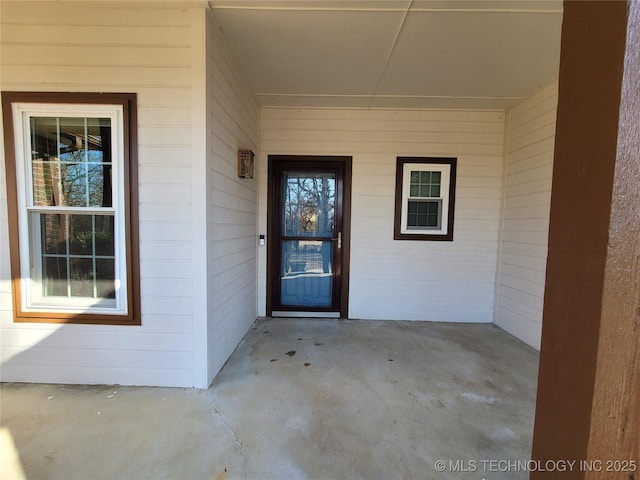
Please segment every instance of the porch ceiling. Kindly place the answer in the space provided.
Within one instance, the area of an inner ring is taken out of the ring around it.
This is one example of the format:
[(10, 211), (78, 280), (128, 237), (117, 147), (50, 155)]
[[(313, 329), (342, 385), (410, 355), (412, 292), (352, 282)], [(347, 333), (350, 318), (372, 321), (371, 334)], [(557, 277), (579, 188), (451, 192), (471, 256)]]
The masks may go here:
[(557, 78), (563, 2), (555, 0), (516, 1), (406, 0), (210, 0), (210, 6), (230, 44), (260, 105), (271, 106), (371, 107), (390, 108), (505, 108)]

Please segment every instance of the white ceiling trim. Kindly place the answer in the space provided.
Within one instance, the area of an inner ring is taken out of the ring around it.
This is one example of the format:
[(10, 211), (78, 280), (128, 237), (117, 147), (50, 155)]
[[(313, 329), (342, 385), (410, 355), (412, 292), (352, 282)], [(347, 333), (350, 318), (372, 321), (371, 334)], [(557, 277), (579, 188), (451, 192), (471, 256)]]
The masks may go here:
[(490, 9), (456, 8), (457, 9), (449, 8), (441, 8), (413, 7), (410, 12), (434, 12), (436, 13), (440, 12), (447, 13), (516, 13), (529, 14), (533, 13), (548, 14), (555, 14), (562, 13), (563, 9), (514, 9), (498, 8)]
[(400, 12), (404, 11), (404, 8), (368, 8), (346, 7), (274, 7), (266, 6), (262, 7), (254, 6), (244, 6), (222, 5), (218, 5), (210, 4), (210, 8), (217, 10), (244, 10), (267, 11), (285, 11), (289, 12), (293, 11), (310, 12)]
[(521, 100), (521, 97), (479, 97), (439, 96), (381, 95), (373, 97), (367, 95), (351, 95), (339, 94), (335, 95), (321, 94), (257, 94), (256, 99), (262, 107), (287, 108), (299, 108), (303, 106), (310, 108), (331, 108), (362, 109), (368, 110), (373, 109), (430, 110), (463, 110), (467, 109), (482, 110), (504, 110)]
[[(258, 6), (236, 5), (220, 5), (210, 1), (209, 5), (212, 10), (242, 10), (265, 11), (309, 12), (404, 12), (407, 8), (397, 7), (333, 7), (329, 6), (325, 7), (309, 6)], [(560, 14), (564, 11), (560, 9), (537, 8), (531, 9), (503, 8), (470, 8), (466, 7), (456, 8), (429, 7), (409, 6), (410, 12), (461, 13), (516, 13), (529, 14), (533, 13), (542, 14)]]
[(520, 100), (525, 97), (491, 96), (462, 96), (458, 95), (454, 96), (438, 95), (403, 95), (377, 94), (373, 95), (369, 94), (310, 94), (294, 93), (290, 94), (284, 93), (256, 93), (255, 96), (272, 97), (286, 97), (315, 98), (331, 98), (335, 97), (354, 98), (369, 98), (373, 97), (378, 98), (387, 98), (391, 99), (395, 98), (402, 99), (464, 99), (489, 100)]
[[(395, 8), (351, 8), (347, 7), (341, 8), (305, 7), (299, 7), (295, 8), (289, 7), (256, 7), (234, 6), (219, 6), (211, 5), (210, 8), (214, 10), (237, 10), (260, 11), (275, 11), (298, 12), (403, 12), (405, 9)], [(504, 13), (511, 14), (515, 13), (524, 14), (559, 14), (564, 11), (560, 9), (542, 10), (538, 9), (455, 9), (415, 7), (409, 11), (415, 12), (452, 13)]]

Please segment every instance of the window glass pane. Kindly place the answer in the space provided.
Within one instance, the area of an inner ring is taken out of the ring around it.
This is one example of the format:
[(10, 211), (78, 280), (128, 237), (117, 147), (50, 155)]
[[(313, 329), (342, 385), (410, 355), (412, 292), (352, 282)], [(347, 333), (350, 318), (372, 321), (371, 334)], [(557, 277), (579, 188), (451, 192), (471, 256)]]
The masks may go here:
[(43, 296), (68, 296), (67, 267), (66, 256), (47, 256), (43, 258), (43, 293), (42, 291)]
[(46, 254), (67, 254), (67, 247), (71, 255), (83, 255), (114, 256), (114, 217), (110, 215), (72, 215), (50, 214), (39, 214), (40, 218), (41, 238), (42, 251)]
[(67, 224), (66, 226), (67, 217), (63, 215), (47, 214), (40, 214), (41, 242), (42, 251), (46, 254), (61, 254), (66, 255), (67, 251), (67, 244), (66, 240)]
[(60, 166), (59, 162), (39, 159), (32, 162), (33, 193), (34, 205), (39, 206), (49, 206), (62, 205), (61, 200), (62, 195)]
[(439, 197), (441, 190), (440, 186), (441, 176), (441, 172), (433, 171), (411, 171), (411, 181), (409, 191), (409, 197), (421, 197), (426, 198)]
[[(31, 223), (37, 229), (31, 234), (40, 238), (33, 238), (39, 243), (42, 269), (42, 296), (66, 296), (96, 298), (115, 298), (114, 216), (108, 215), (44, 214), (31, 213), (35, 221)], [(39, 281), (37, 276), (34, 280)]]
[(84, 147), (85, 135), (85, 118), (72, 118), (58, 118), (58, 146), (59, 152), (57, 156), (61, 162), (82, 162), (86, 161), (86, 152)]
[(111, 128), (109, 119), (88, 118), (87, 121), (87, 157), (89, 164), (89, 205), (93, 206), (112, 207), (112, 180), (111, 175), (112, 163)]
[(61, 194), (60, 201), (57, 205), (77, 207), (83, 207), (87, 206), (87, 189), (88, 171), (86, 163), (57, 163), (60, 170), (61, 184)]
[(98, 298), (106, 298), (115, 299), (115, 264), (114, 260), (108, 259), (96, 259), (96, 294)]
[(114, 256), (114, 216), (101, 215), (103, 216), (94, 216), (95, 240), (95, 254), (98, 256)]
[(32, 160), (47, 160), (52, 157), (57, 158), (58, 154), (57, 119), (52, 117), (31, 117), (30, 121), (31, 127), (31, 156)]
[(111, 162), (111, 132), (110, 119), (106, 118), (87, 118), (87, 139), (85, 143), (85, 147), (87, 151), (87, 161), (98, 163)]
[(410, 191), (409, 195), (413, 197), (420, 196), (421, 171), (411, 171), (410, 178), (411, 176), (410, 185)]
[(112, 207), (111, 176), (111, 164), (95, 164), (89, 163), (88, 168), (88, 184), (87, 188), (88, 206), (96, 207)]
[(93, 237), (92, 216), (80, 215), (70, 215), (71, 223), (69, 229), (69, 247), (71, 255), (92, 255), (93, 249)]
[(440, 217), (441, 201), (409, 201), (407, 207), (407, 228), (422, 229), (439, 228), (440, 223), (439, 221)]
[(35, 206), (112, 207), (111, 163), (111, 132), (110, 119), (90, 118), (65, 118), (31, 117), (33, 198)]
[(419, 225), (418, 220), (418, 216), (419, 202), (409, 201), (408, 205), (407, 226), (410, 227), (415, 227)]
[(70, 257), (70, 284), (71, 296), (82, 297), (93, 297), (94, 276), (93, 263), (92, 258), (78, 258)]

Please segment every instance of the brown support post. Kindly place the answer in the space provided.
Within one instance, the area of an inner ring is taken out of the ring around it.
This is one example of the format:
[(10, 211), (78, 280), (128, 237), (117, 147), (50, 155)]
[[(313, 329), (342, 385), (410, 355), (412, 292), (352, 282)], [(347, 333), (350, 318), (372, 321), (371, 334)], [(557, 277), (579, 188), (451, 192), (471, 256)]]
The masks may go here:
[[(640, 159), (640, 3), (615, 1), (593, 2), (565, 1), (564, 8), (559, 85), (559, 96), (541, 352), (532, 458), (542, 469), (531, 472), (531, 479), (639, 479), (640, 383)], [(547, 467), (557, 460), (576, 463), (567, 471)]]
[[(587, 454), (587, 459), (606, 459), (617, 463), (605, 465), (616, 473), (607, 478), (640, 479), (640, 457), (640, 2), (635, 1), (629, 4), (628, 23), (620, 108), (617, 153), (614, 177), (607, 260), (605, 266), (601, 321), (589, 444)], [(598, 478), (597, 472), (586, 474), (587, 479)], [(635, 462), (627, 468), (626, 462)]]

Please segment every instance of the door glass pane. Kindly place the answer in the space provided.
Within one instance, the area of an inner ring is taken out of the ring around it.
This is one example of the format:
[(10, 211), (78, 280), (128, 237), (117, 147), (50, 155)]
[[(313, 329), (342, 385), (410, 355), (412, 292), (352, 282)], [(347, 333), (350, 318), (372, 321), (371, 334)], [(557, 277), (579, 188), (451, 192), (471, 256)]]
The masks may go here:
[(282, 208), (281, 215), (282, 235), (287, 236), (333, 237), (333, 230), (336, 198), (335, 193), (336, 182), (334, 173), (309, 173), (283, 172)]
[(281, 304), (289, 306), (301, 306), (330, 307), (332, 303), (333, 268), (332, 261), (332, 241), (289, 240), (282, 242), (281, 299)]

